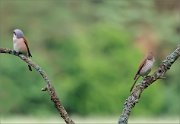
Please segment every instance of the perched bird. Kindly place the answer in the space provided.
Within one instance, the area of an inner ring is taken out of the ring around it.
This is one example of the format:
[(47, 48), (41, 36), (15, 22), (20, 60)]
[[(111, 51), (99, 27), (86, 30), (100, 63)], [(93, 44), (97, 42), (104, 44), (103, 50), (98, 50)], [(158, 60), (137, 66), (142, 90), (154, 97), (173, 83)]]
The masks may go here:
[(140, 65), (136, 74), (134, 78), (135, 81), (130, 90), (130, 92), (131, 92), (135, 85), (140, 76), (144, 77), (147, 76), (150, 72), (155, 60), (152, 52), (149, 52), (147, 56), (144, 60)]
[[(15, 51), (20, 53), (26, 56), (27, 57), (32, 57), (32, 56), (29, 49), (27, 41), (24, 36), (23, 32), (19, 29), (15, 29), (13, 32), (13, 46)], [(32, 71), (31, 67), (32, 66), (28, 65), (30, 71)]]

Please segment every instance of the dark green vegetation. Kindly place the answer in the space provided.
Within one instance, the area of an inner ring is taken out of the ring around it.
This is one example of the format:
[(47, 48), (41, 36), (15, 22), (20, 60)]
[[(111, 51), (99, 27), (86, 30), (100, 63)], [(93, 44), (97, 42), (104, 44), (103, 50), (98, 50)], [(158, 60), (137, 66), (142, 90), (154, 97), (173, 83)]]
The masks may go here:
[[(85, 115), (120, 115), (124, 101), (129, 94), (129, 90), (133, 82), (133, 78), (139, 63), (145, 54), (138, 46), (139, 46), (137, 37), (145, 31), (145, 42), (149, 42), (148, 36), (154, 35), (157, 61), (154, 70), (164, 57), (172, 51), (180, 41), (180, 22), (178, 1), (172, 0), (170, 3), (159, 0), (137, 0), (133, 2), (129, 0), (67, 0), (57, 0), (51, 1), (41, 0), (37, 1), (7, 0), (0, 0), (0, 47), (8, 48), (12, 48), (12, 32), (14, 28), (19, 28), (23, 30), (28, 40), (32, 55), (32, 60), (40, 65), (45, 70), (53, 84), (64, 106), (70, 114)], [(1, 54), (0, 57), (0, 113), (2, 116), (15, 115), (33, 115), (44, 116), (52, 114), (56, 114), (56, 110), (50, 100), (48, 95), (40, 90), (45, 84), (39, 75), (33, 69), (33, 72), (28, 71), (28, 66), (17, 57)], [(132, 115), (155, 116), (167, 116), (165, 115), (177, 116), (179, 111), (180, 96), (180, 65), (178, 60), (167, 74), (167, 79), (158, 81), (144, 92), (142, 98), (133, 111)], [(172, 4), (172, 8), (168, 7)]]

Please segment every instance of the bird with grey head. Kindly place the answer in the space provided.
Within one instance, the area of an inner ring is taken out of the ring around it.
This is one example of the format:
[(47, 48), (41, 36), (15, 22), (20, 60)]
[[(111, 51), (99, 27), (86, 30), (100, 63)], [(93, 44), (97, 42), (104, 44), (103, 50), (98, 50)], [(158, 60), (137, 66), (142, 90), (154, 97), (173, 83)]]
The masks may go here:
[[(13, 47), (15, 51), (20, 53), (21, 54), (22, 54), (29, 58), (30, 57), (32, 57), (28, 44), (28, 43), (25, 37), (24, 36), (24, 32), (23, 34), (22, 30), (18, 29), (15, 29), (13, 32)], [(32, 66), (28, 65), (30, 71), (32, 71), (31, 67)]]

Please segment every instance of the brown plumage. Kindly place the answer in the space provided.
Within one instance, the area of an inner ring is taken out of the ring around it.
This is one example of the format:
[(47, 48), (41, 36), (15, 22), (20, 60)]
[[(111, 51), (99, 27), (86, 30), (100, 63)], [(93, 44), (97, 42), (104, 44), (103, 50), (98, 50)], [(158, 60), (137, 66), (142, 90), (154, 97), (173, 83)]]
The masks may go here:
[[(21, 53), (27, 57), (32, 57), (29, 47), (27, 41), (24, 36), (23, 32), (19, 29), (15, 29), (13, 33), (13, 42), (14, 50), (17, 52)], [(30, 71), (32, 71), (31, 67), (32, 66), (28, 65)]]
[(145, 77), (143, 76), (147, 76), (150, 72), (154, 62), (154, 57), (151, 51), (150, 53), (149, 51), (148, 56), (144, 59), (145, 60), (141, 62), (143, 63), (141, 63), (135, 76), (134, 79), (135, 80), (130, 90), (130, 92), (131, 92), (135, 85), (140, 76)]
[[(23, 37), (24, 41), (25, 44), (28, 52), (28, 57), (32, 57), (28, 44), (26, 39)], [(32, 71), (32, 69), (30, 65), (28, 65), (29, 70)]]
[(27, 48), (29, 58), (30, 57), (32, 57), (28, 44), (26, 39), (23, 37), (24, 41), (25, 44)]

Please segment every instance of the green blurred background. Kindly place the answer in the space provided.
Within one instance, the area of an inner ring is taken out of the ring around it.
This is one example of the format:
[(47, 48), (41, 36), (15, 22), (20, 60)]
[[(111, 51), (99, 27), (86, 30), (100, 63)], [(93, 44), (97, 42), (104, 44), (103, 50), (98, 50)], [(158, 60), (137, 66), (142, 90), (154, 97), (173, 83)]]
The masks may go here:
[[(153, 71), (157, 68), (160, 63), (169, 53), (173, 51), (180, 42), (180, 0), (0, 0), (0, 48), (12, 48), (12, 35), (13, 29), (18, 28), (22, 29), (29, 43), (32, 55), (32, 60), (38, 64), (45, 70), (53, 84), (64, 106), (70, 115), (86, 118), (94, 116), (99, 117), (118, 117), (122, 111), (124, 101), (128, 97), (130, 88), (133, 83), (133, 78), (137, 70), (139, 64), (149, 49), (154, 50), (156, 61)], [(41, 77), (35, 70), (29, 72), (26, 64), (16, 57), (8, 55), (0, 54), (0, 114), (1, 118), (6, 118), (16, 116), (25, 116), (40, 117), (59, 116), (47, 93), (42, 92), (41, 89), (45, 84)], [(147, 89), (141, 97), (140, 101), (133, 110), (130, 117), (135, 118), (150, 117), (154, 118), (163, 117), (178, 117), (180, 110), (180, 62), (178, 59), (168, 72), (165, 80), (159, 80)]]

